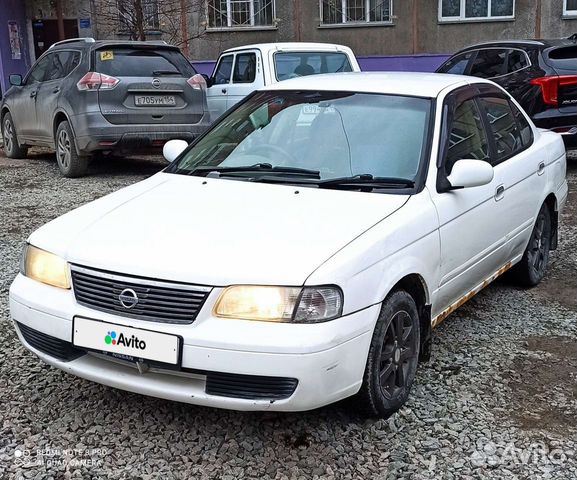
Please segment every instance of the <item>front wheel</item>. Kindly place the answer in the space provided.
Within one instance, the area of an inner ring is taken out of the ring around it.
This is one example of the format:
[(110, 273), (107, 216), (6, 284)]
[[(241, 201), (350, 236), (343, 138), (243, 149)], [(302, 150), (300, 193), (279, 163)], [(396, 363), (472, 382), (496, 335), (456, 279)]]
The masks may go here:
[(368, 416), (386, 418), (396, 412), (406, 401), (416, 374), (419, 356), (420, 338), (420, 326), (418, 310), (414, 299), (406, 291), (398, 290), (390, 294), (383, 304), (373, 335), (370, 347), (361, 389), (353, 399), (356, 409)]
[(19, 141), (14, 123), (10, 113), (6, 113), (2, 122), (2, 131), (4, 146), (4, 152), (8, 158), (25, 158), (27, 154), (28, 149), (19, 145)]
[(56, 157), (58, 166), (62, 174), (66, 177), (72, 178), (81, 176), (85, 174), (88, 167), (88, 157), (79, 155), (77, 151), (72, 130), (68, 121), (63, 121), (58, 126), (55, 139), (56, 149)]
[(512, 270), (512, 274), (517, 282), (523, 286), (532, 287), (540, 283), (545, 274), (549, 259), (552, 234), (552, 224), (550, 210), (545, 203), (541, 208), (538, 215), (527, 247), (521, 260)]

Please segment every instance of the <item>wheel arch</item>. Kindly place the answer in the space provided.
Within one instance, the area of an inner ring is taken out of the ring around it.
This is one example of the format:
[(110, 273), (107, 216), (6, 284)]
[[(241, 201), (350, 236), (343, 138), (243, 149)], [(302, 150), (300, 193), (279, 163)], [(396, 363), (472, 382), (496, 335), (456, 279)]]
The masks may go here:
[(67, 121), (72, 131), (73, 136), (73, 140), (78, 152), (78, 145), (75, 130), (69, 117), (67, 113), (62, 110), (58, 110), (54, 115), (52, 132), (53, 130), (54, 148), (56, 148), (56, 134), (58, 127), (63, 121)]
[(559, 215), (559, 211), (558, 202), (555, 193), (550, 193), (546, 198), (543, 205), (546, 205), (549, 211), (551, 219), (551, 250), (556, 250), (558, 246), (558, 237)]
[(430, 299), (427, 285), (423, 277), (419, 274), (415, 273), (411, 273), (406, 275), (396, 282), (391, 291), (402, 290), (408, 293), (416, 303), (419, 314), (419, 318), (421, 334), (420, 345), (420, 361), (427, 361), (430, 359), (432, 338), (431, 311)]

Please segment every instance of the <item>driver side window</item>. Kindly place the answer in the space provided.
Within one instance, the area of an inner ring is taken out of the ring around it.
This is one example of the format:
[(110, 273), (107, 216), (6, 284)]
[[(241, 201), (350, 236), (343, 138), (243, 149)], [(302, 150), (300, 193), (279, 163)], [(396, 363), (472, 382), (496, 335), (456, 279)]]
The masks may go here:
[(33, 68), (30, 72), (26, 80), (26, 85), (31, 85), (45, 81), (45, 75), (49, 65), (52, 61), (54, 54), (49, 54), (42, 58)]
[(230, 83), (233, 61), (233, 55), (227, 55), (222, 57), (215, 71), (214, 76), (214, 84), (226, 84)]
[(462, 102), (455, 108), (451, 126), (449, 130), (449, 143), (445, 159), (445, 168), (447, 176), (451, 173), (454, 163), (459, 160), (464, 159), (472, 159), (490, 161), (489, 148), (489, 144), (479, 109), (474, 99), (470, 99)]

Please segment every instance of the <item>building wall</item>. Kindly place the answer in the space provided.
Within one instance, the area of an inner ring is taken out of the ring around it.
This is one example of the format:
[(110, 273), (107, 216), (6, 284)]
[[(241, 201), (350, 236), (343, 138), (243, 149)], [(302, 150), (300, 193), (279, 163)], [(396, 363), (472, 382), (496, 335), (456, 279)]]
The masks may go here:
[[(20, 0), (3, 0), (0, 12), (0, 92), (5, 92), (9, 87), (8, 76), (13, 73), (25, 75), (30, 66), (30, 59), (27, 34), (26, 15), (25, 9)], [(19, 36), (20, 58), (13, 58), (13, 54), (10, 42), (9, 22), (15, 22), (18, 27)]]

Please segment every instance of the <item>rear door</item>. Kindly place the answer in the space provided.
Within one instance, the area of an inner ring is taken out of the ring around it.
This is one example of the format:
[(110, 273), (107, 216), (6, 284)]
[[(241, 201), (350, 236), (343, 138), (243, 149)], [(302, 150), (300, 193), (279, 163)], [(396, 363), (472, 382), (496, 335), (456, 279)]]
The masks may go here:
[(54, 139), (53, 130), (53, 122), (58, 106), (59, 99), (62, 92), (62, 82), (71, 71), (79, 64), (80, 58), (80, 52), (71, 50), (60, 50), (48, 55), (50, 59), (47, 69), (44, 81), (39, 88), (37, 96), (38, 97), (36, 114), (38, 123), (38, 128), (37, 135), (42, 143), (52, 144)]
[(234, 54), (226, 54), (221, 56), (214, 71), (211, 79), (212, 83), (211, 87), (207, 89), (207, 101), (212, 123), (223, 114), (227, 110), (228, 92), (232, 76), (232, 72), (234, 61)]
[(264, 86), (264, 77), (262, 65), (262, 61), (260, 51), (256, 50), (252, 51), (240, 52), (235, 54), (234, 64), (232, 77), (232, 81), (229, 85), (226, 105), (228, 110), (229, 109), (248, 95), (253, 91)]
[(93, 52), (94, 71), (117, 79), (118, 83), (111, 88), (99, 88), (98, 93), (99, 108), (106, 120), (113, 124), (196, 124), (200, 122), (205, 112), (205, 90), (194, 87), (187, 82), (197, 73), (178, 49), (156, 45), (139, 45), (137, 46), (105, 46)]

